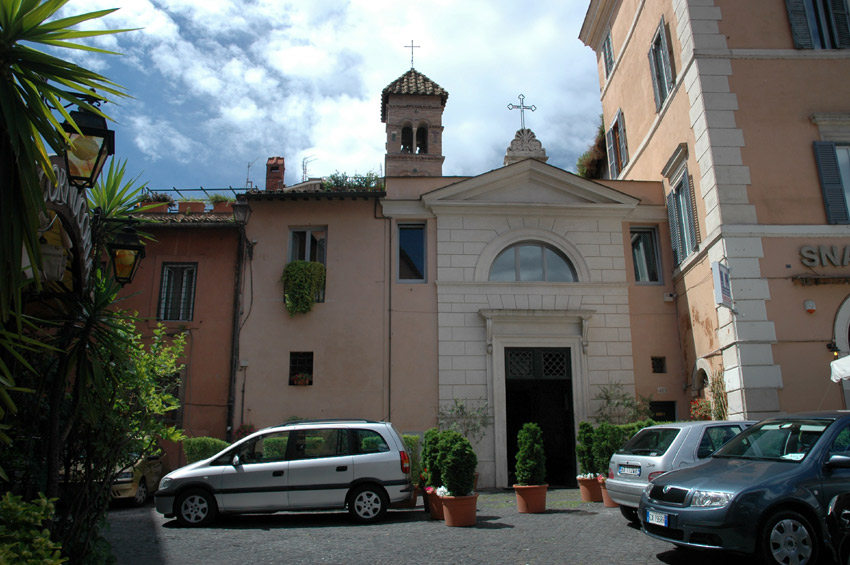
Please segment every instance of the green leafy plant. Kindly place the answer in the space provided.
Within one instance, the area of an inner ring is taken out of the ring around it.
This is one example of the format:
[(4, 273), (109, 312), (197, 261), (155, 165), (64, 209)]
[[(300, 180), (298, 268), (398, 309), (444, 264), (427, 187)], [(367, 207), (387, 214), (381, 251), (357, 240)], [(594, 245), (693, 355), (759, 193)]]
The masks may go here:
[(607, 476), (608, 466), (612, 455), (633, 436), (639, 431), (645, 427), (657, 424), (652, 419), (641, 421), (631, 422), (627, 424), (613, 424), (604, 421), (595, 427), (589, 422), (580, 422), (577, 437), (576, 452), (581, 474), (596, 476), (600, 474)]
[(321, 263), (310, 261), (293, 261), (285, 266), (281, 280), (284, 287), (284, 297), (287, 310), (290, 316), (311, 311), (318, 294), (324, 287), (325, 281), (325, 267)]
[(174, 203), (174, 198), (170, 194), (158, 192), (149, 192), (142, 200), (146, 202), (152, 202), (167, 203), (170, 205)]
[(711, 397), (711, 416), (713, 420), (726, 420), (728, 416), (728, 405), (725, 381), (723, 375), (722, 371), (717, 371), (709, 378), (709, 390)]
[(30, 502), (23, 501), (21, 497), (7, 492), (0, 500), (0, 563), (17, 563), (55, 565), (66, 562), (66, 558), (61, 557), (61, 544), (51, 541), (49, 529), (43, 524), (53, 519), (55, 500), (48, 500), (41, 492), (38, 498)]
[(449, 430), (442, 432), (437, 447), (437, 465), (441, 470), (443, 486), (448, 490), (450, 496), (466, 496), (473, 493), (474, 475), (477, 464), (477, 457), (469, 440), (458, 432)]
[(250, 423), (243, 423), (238, 427), (234, 433), (234, 440), (237, 441), (252, 434), (257, 431), (256, 427)]
[(652, 415), (649, 407), (652, 397), (639, 396), (636, 400), (635, 396), (626, 391), (623, 384), (619, 382), (612, 382), (605, 385), (600, 386), (598, 391), (593, 400), (600, 402), (595, 418), (599, 422), (605, 421), (616, 424), (623, 424), (648, 418)]
[(419, 483), (421, 479), (422, 471), (421, 442), (420, 436), (411, 434), (403, 434), (402, 437), (405, 445), (405, 449), (408, 455), (410, 462), (410, 473), (414, 483)]
[(474, 444), (478, 443), (484, 436), (493, 419), (489, 412), (489, 405), (487, 401), (479, 399), (475, 407), (471, 407), (465, 399), (454, 398), (451, 404), (439, 407), (437, 415), (438, 423), (441, 430), (452, 430), (460, 433)]
[(605, 133), (602, 114), (600, 116), (600, 123), (596, 135), (592, 144), (578, 159), (576, 165), (577, 174), (582, 177), (590, 179), (602, 179), (605, 171), (607, 163), (607, 150), (605, 140)]
[(441, 433), (439, 429), (435, 427), (429, 429), (424, 432), (422, 448), (422, 462), (426, 486), (437, 488), (442, 485), (442, 476), (437, 463), (438, 450), (437, 445), (440, 439)]
[(589, 422), (583, 421), (579, 423), (576, 448), (576, 454), (578, 461), (581, 474), (593, 473), (595, 470), (595, 461), (592, 446), (593, 446), (594, 426)]
[(516, 477), (518, 485), (545, 485), (546, 461), (543, 440), (542, 431), (536, 423), (528, 422), (523, 425), (517, 435), (518, 447), (516, 455)]
[(217, 203), (231, 203), (235, 202), (235, 197), (230, 197), (226, 195), (218, 193), (214, 193), (209, 196), (209, 202), (214, 204)]
[(345, 173), (336, 172), (324, 178), (322, 184), (323, 190), (331, 192), (358, 192), (381, 191), (384, 187), (383, 179), (373, 172), (369, 172), (364, 175), (357, 174), (350, 176)]
[(196, 437), (194, 438), (187, 438), (183, 440), (183, 444), (184, 454), (186, 455), (187, 463), (192, 463), (206, 459), (214, 455), (231, 444), (217, 438), (207, 437)]

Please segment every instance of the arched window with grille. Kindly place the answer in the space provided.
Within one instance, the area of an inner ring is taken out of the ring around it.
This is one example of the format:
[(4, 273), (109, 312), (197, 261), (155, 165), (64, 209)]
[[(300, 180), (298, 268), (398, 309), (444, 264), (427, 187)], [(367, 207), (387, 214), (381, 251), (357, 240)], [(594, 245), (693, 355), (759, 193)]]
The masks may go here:
[(488, 280), (496, 282), (577, 282), (578, 278), (574, 267), (568, 258), (560, 251), (549, 245), (536, 242), (521, 242), (506, 248), (497, 256), (491, 266)]

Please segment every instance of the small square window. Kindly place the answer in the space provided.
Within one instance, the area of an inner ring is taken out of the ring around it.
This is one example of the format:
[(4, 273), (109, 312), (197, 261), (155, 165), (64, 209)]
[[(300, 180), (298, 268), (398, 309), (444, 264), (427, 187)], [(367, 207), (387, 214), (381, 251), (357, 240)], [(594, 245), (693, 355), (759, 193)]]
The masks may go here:
[(313, 383), (313, 364), (314, 356), (313, 352), (290, 352), (289, 385), (296, 386), (311, 386)]
[(666, 361), (666, 357), (651, 357), (652, 373), (667, 373)]

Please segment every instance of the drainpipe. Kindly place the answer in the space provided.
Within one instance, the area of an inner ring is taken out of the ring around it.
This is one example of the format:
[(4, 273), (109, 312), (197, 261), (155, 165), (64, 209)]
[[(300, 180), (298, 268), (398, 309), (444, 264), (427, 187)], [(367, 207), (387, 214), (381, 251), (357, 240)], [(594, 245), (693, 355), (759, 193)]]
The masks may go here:
[(238, 240), (237, 259), (235, 273), (235, 288), (233, 300), (233, 319), (231, 345), (232, 352), (227, 411), (226, 441), (232, 442), (233, 438), (236, 388), (236, 382), (239, 360), (240, 312), (242, 290), (243, 268), (247, 239), (245, 225), (238, 225)]

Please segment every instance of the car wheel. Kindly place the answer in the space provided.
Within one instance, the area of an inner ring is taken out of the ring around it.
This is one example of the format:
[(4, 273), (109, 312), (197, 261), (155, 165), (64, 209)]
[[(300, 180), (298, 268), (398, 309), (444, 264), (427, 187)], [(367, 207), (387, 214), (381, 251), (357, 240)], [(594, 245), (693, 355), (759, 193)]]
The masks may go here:
[(149, 493), (147, 486), (146, 481), (143, 476), (140, 480), (137, 490), (132, 500), (132, 504), (137, 507), (143, 506), (147, 501)]
[(179, 524), (186, 527), (198, 527), (207, 525), (213, 521), (217, 513), (217, 507), (216, 502), (212, 494), (202, 489), (193, 489), (185, 492), (178, 496), (176, 503), (176, 516)]
[(808, 564), (817, 562), (818, 544), (816, 531), (805, 517), (796, 511), (782, 511), (772, 515), (765, 523), (761, 533), (760, 546), (763, 559), (766, 563), (775, 564)]
[(638, 513), (637, 509), (629, 506), (620, 505), (619, 508), (622, 515), (631, 523), (639, 525), (640, 521), (638, 517)]
[(364, 485), (354, 490), (351, 495), (349, 502), (349, 511), (352, 517), (358, 522), (365, 523), (375, 522), (381, 520), (387, 512), (388, 504), (388, 497), (382, 488), (371, 485)]

